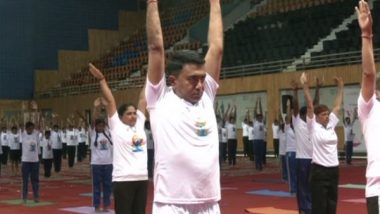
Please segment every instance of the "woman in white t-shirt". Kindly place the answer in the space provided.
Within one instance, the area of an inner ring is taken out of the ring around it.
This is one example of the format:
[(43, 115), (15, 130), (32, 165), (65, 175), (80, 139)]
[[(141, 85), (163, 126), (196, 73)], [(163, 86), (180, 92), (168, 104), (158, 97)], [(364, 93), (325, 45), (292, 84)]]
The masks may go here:
[(111, 203), (110, 198), (112, 191), (112, 172), (113, 168), (112, 164), (113, 158), (113, 146), (110, 134), (108, 132), (106, 129), (106, 125), (104, 119), (96, 119), (95, 122), (94, 127), (91, 131), (91, 145), (90, 143), (91, 155), (92, 178), (93, 184), (93, 205), (96, 211), (101, 211), (100, 207), (101, 195), (103, 195), (103, 211), (108, 211)]
[(115, 201), (115, 210), (116, 214), (144, 214), (146, 205), (148, 180), (147, 159), (147, 154), (146, 135), (144, 130), (145, 116), (145, 110), (146, 104), (143, 91), (140, 95), (138, 104), (138, 108), (131, 104), (123, 105), (116, 111), (116, 102), (108, 85), (103, 74), (93, 65), (89, 63), (90, 71), (95, 78), (99, 81), (102, 93), (108, 104), (106, 107), (108, 116), (108, 122), (112, 136), (113, 148), (113, 171), (112, 175), (113, 189), (113, 193)]
[(303, 73), (300, 79), (304, 89), (305, 99), (307, 102), (307, 124), (311, 141), (313, 145), (313, 151), (310, 184), (311, 182), (312, 204), (312, 213), (336, 213), (338, 193), (339, 169), (338, 151), (337, 150), (338, 139), (335, 128), (339, 121), (338, 116), (343, 100), (343, 93), (344, 83), (342, 78), (335, 78), (337, 85), (337, 93), (333, 108), (331, 112), (327, 106), (323, 105), (318, 105), (314, 107), (309, 88), (307, 77), (305, 73)]
[[(287, 149), (286, 139), (285, 126), (285, 122), (282, 115), (280, 111), (278, 111), (278, 119), (277, 117), (278, 123), (278, 129), (279, 149), (279, 154), (281, 166), (281, 176), (283, 181), (287, 182), (288, 180), (288, 171), (286, 159), (286, 147)], [(285, 118), (286, 120), (289, 118)]]

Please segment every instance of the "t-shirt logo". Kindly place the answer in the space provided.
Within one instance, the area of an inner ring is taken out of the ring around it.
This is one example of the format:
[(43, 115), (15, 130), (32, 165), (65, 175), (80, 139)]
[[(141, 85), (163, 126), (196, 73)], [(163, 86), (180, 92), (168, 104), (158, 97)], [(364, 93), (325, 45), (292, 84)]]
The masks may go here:
[(36, 143), (35, 142), (31, 142), (29, 151), (31, 152), (35, 152), (36, 150)]
[(262, 125), (259, 126), (259, 131), (263, 131), (264, 130)]
[(132, 142), (133, 150), (131, 151), (136, 152), (143, 152), (143, 149), (141, 147), (144, 143), (144, 141), (142, 137), (136, 133), (135, 133), (132, 138)]
[(201, 137), (207, 136), (209, 131), (210, 130), (206, 128), (206, 126), (207, 122), (205, 120), (198, 118), (195, 123), (195, 127), (197, 128), (196, 130), (196, 134)]
[(100, 150), (108, 150), (108, 144), (107, 146), (108, 141), (106, 140), (101, 140), (100, 143)]

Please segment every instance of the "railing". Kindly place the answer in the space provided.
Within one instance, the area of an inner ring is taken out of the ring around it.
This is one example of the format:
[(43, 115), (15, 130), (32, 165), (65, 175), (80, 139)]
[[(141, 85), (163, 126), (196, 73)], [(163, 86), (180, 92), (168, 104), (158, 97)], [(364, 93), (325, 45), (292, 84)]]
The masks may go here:
[[(257, 75), (290, 71), (304, 70), (311, 69), (344, 65), (359, 64), (361, 63), (361, 51), (351, 51), (342, 53), (322, 55), (321, 56), (305, 57), (298, 61), (298, 63), (294, 63), (297, 59), (290, 59), (254, 64), (230, 67), (223, 68), (221, 72), (221, 79), (224, 79), (240, 77)], [(80, 86), (59, 87), (48, 91), (40, 92), (36, 92), (36, 98), (46, 98), (64, 96), (70, 96), (86, 94), (99, 92), (100, 88), (98, 83), (93, 83)], [(109, 86), (114, 91), (122, 90), (130, 88), (138, 88), (143, 86), (145, 81), (145, 77), (134, 77), (125, 79), (125, 80), (109, 82)], [(375, 49), (375, 61), (380, 61), (380, 49)]]
[[(37, 92), (35, 96), (39, 98), (49, 98), (54, 97), (71, 96), (87, 94), (100, 92), (100, 88), (99, 83), (91, 83), (93, 84), (88, 84), (79, 86), (75, 85), (73, 86), (54, 88), (51, 90), (43, 92)], [(138, 78), (128, 78), (124, 80), (120, 81), (113, 81), (108, 83), (112, 91), (116, 91), (123, 90), (131, 88), (136, 88), (141, 87), (144, 85), (146, 78), (144, 77), (140, 77)]]
[[(298, 64), (292, 65), (297, 59), (291, 59), (268, 62), (247, 65), (228, 67), (223, 68), (221, 72), (221, 79), (233, 78), (237, 77), (259, 75), (263, 74), (283, 72), (290, 71), (305, 70), (326, 67), (331, 67), (343, 65), (360, 64), (361, 62), (361, 51), (352, 51), (340, 53), (309, 57), (303, 57)], [(380, 61), (380, 49), (377, 49), (374, 51), (375, 55), (375, 61)]]

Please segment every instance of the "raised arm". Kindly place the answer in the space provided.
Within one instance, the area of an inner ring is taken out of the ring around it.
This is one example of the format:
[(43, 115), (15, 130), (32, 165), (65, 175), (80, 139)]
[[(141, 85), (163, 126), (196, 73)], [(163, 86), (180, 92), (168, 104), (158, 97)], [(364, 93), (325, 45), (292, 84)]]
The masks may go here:
[(96, 118), (97, 120), (100, 114), (101, 104), (101, 97), (98, 97), (98, 98), (94, 100), (93, 107), (92, 116), (91, 127), (94, 128), (95, 126), (95, 124)]
[(235, 122), (236, 120), (236, 113), (237, 115), (236, 108), (237, 110), (236, 105), (234, 105), (230, 113), (229, 118), (233, 118), (234, 120)]
[(338, 117), (339, 117), (339, 111), (340, 111), (342, 107), (343, 99), (344, 83), (342, 78), (340, 77), (339, 77), (334, 78), (334, 79), (337, 85), (337, 92), (336, 97), (334, 102), (334, 106), (332, 110), (333, 113)]
[(250, 113), (248, 108), (246, 111), (245, 118), (247, 121), (250, 121)]
[(292, 100), (293, 110), (293, 116), (296, 117), (299, 113), (299, 109), (298, 92), (298, 83), (297, 85), (296, 81), (292, 80), (291, 83), (292, 88), (293, 92)]
[(352, 114), (352, 117), (351, 122), (352, 120), (351, 124), (354, 125), (355, 122), (358, 118), (358, 112), (356, 111), (358, 111), (357, 107), (355, 108), (354, 109), (354, 110)]
[[(346, 109), (345, 111), (344, 107), (342, 107), (342, 122), (344, 126), (348, 125), (346, 122), (345, 117), (346, 119), (346, 111), (345, 113)], [(347, 112), (348, 116), (350, 116), (350, 114), (351, 113)]]
[(255, 103), (253, 115), (254, 120), (256, 120), (258, 112), (257, 114), (258, 107), (259, 99), (260, 98), (257, 98)]
[(116, 103), (113, 95), (104, 76), (100, 70), (96, 68), (93, 64), (90, 63), (89, 65), (89, 69), (92, 75), (99, 81), (101, 90), (104, 97), (108, 104), (106, 107), (107, 111), (108, 117), (112, 117), (116, 112)]
[(310, 92), (308, 79), (306, 73), (302, 73), (301, 78), (300, 76), (300, 81), (303, 87), (304, 94), (307, 105), (307, 117), (311, 118), (310, 119), (314, 117), (314, 109), (313, 100), (312, 100)]
[(375, 66), (373, 49), (372, 38), (373, 37), (372, 30), (372, 18), (370, 10), (368, 4), (363, 0), (359, 1), (359, 7), (355, 8), (357, 13), (359, 25), (361, 29), (362, 35), (361, 33), (362, 41), (362, 67), (363, 71), (362, 76), (361, 93), (365, 101), (369, 101), (374, 94), (376, 86), (376, 70)]
[(147, 105), (145, 97), (145, 87), (144, 85), (139, 95), (139, 98), (137, 107), (139, 111), (141, 111), (144, 115), (146, 112), (146, 107)]
[(257, 119), (257, 115), (261, 115), (264, 119), (263, 111), (262, 110), (261, 97), (258, 97), (256, 101), (255, 107), (254, 110), (254, 118)]
[(147, 8), (146, 25), (147, 35), (148, 57), (148, 80), (153, 84), (158, 84), (163, 77), (165, 73), (165, 55), (163, 37), (161, 25), (158, 8), (158, 4), (157, 0), (147, 0)]
[(223, 27), (222, 16), (221, 11), (220, 0), (210, 0), (210, 16), (209, 25), (208, 40), (208, 44), (209, 48), (205, 58), (205, 68), (209, 75), (211, 75), (215, 81), (219, 81), (222, 60), (223, 54)]
[(224, 122), (228, 121), (229, 123), (229, 116), (231, 108), (230, 104), (228, 104), (228, 106), (225, 112), (224, 111), (223, 120)]
[(283, 124), (284, 122), (283, 116), (282, 115), (281, 110), (278, 110), (278, 116), (277, 114), (278, 118), (279, 124)]
[(288, 100), (286, 104), (286, 115), (287, 115), (285, 120), (286, 124), (290, 124), (291, 122), (291, 117), (292, 111), (290, 103), (290, 100)]

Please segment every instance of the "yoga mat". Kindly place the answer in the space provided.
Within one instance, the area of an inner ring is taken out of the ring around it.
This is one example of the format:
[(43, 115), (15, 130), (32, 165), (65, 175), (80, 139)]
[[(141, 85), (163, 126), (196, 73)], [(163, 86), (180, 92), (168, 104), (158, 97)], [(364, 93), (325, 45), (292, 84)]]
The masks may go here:
[(257, 214), (298, 214), (298, 212), (293, 210), (278, 209), (273, 207), (262, 207), (260, 208), (248, 208), (244, 210), (248, 213)]
[(265, 189), (261, 189), (263, 190), (256, 190), (247, 192), (247, 194), (258, 195), (268, 196), (285, 197), (295, 197), (295, 195), (292, 195), (288, 192), (280, 191), (276, 191)]
[[(99, 212), (95, 212), (95, 211), (94, 207), (84, 206), (80, 207), (77, 207), (63, 208), (59, 210), (70, 212), (84, 214), (99, 214), (99, 213)], [(116, 213), (112, 210), (107, 211), (109, 212), (103, 212), (103, 211), (101, 212), (100, 213), (105, 214), (112, 214)]]
[(343, 188), (354, 189), (365, 189), (365, 186), (367, 185), (361, 184), (342, 184), (344, 185), (339, 185), (339, 188)]

